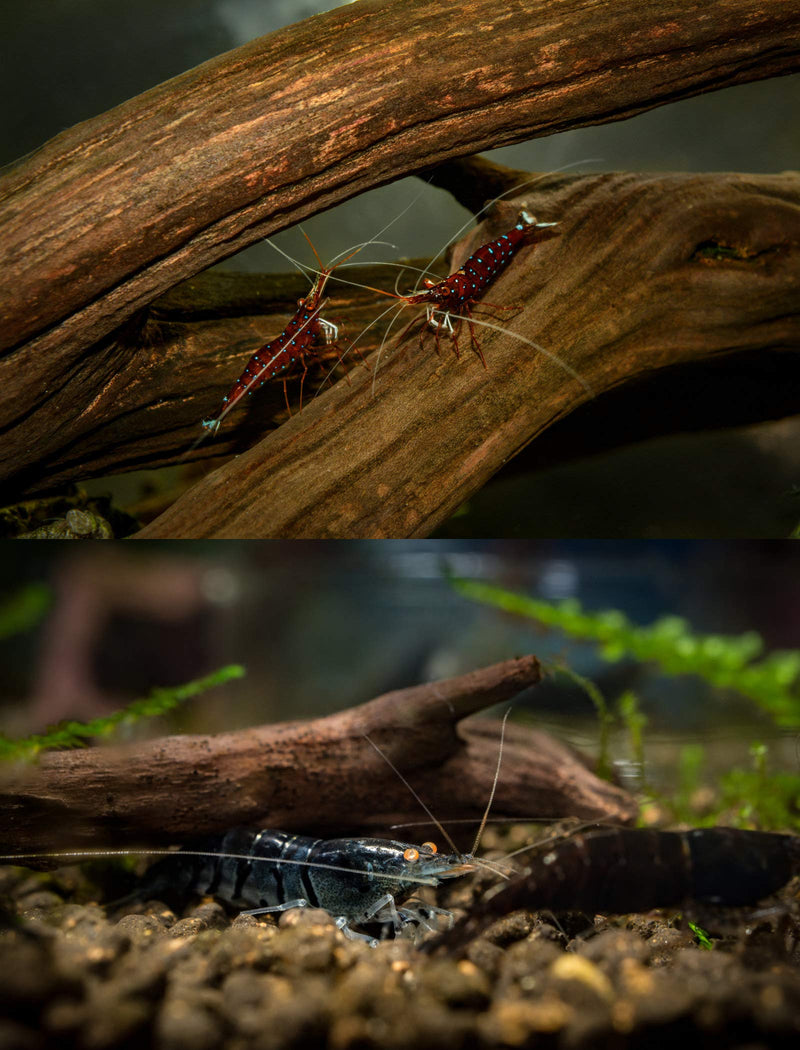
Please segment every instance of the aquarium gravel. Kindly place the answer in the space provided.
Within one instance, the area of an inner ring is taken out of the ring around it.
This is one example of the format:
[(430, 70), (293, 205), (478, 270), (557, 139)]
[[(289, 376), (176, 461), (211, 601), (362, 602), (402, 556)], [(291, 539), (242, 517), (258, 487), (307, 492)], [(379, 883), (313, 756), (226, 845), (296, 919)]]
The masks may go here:
[[(788, 886), (782, 903), (757, 915), (727, 914), (725, 935), (703, 948), (684, 919), (663, 912), (611, 919), (570, 914), (555, 917), (519, 911), (494, 924), (457, 959), (444, 951), (429, 956), (408, 940), (385, 941), (376, 947), (344, 938), (325, 912), (292, 910), (279, 917), (234, 916), (208, 900), (177, 914), (159, 902), (139, 903), (127, 913), (69, 899), (81, 895), (80, 880), (0, 868), (0, 888), (4, 901), (0, 939), (0, 1048), (142, 1048), (208, 1050), (218, 1048), (276, 1050), (292, 1047), (368, 1048), (553, 1047), (647, 1047), (676, 1045), (691, 1039), (708, 1046), (800, 1045), (800, 976), (797, 927)], [(463, 885), (444, 903), (469, 905)]]

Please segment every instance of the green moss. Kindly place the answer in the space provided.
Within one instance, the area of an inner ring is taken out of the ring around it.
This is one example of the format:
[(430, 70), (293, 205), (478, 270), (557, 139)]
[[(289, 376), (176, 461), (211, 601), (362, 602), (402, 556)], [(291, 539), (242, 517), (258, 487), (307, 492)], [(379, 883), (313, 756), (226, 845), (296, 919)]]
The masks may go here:
[(798, 827), (800, 823), (800, 775), (783, 772), (770, 772), (768, 768), (768, 750), (766, 745), (755, 743), (750, 748), (753, 765), (751, 769), (733, 768), (723, 775), (720, 782), (720, 806), (723, 811), (731, 813), (730, 822), (746, 827), (787, 828)]
[(155, 689), (146, 697), (133, 701), (125, 707), (107, 716), (99, 717), (87, 723), (76, 721), (61, 722), (42, 733), (15, 740), (9, 739), (0, 733), (0, 760), (13, 761), (33, 759), (41, 750), (80, 747), (90, 738), (108, 736), (119, 726), (133, 724), (143, 719), (161, 715), (211, 688), (241, 677), (246, 673), (241, 665), (228, 665), (205, 677), (176, 687)]
[(645, 627), (634, 626), (620, 610), (608, 610), (595, 613), (586, 613), (575, 599), (551, 603), (521, 595), (482, 582), (453, 579), (451, 584), (462, 595), (532, 619), (579, 639), (596, 642), (601, 657), (611, 662), (626, 657), (654, 663), (663, 673), (671, 675), (696, 674), (717, 688), (734, 690), (752, 700), (772, 717), (778, 726), (800, 726), (800, 650), (775, 651), (763, 657), (764, 642), (754, 630), (737, 636), (693, 634), (686, 620), (676, 616), (666, 616)]
[(714, 945), (708, 933), (701, 927), (692, 921), (688, 921), (687, 925), (692, 932), (699, 947), (705, 950), (712, 950)]
[(647, 716), (641, 711), (637, 695), (632, 690), (627, 690), (618, 697), (617, 704), (617, 712), (628, 733), (629, 747), (632, 759), (643, 771), (645, 767), (645, 756), (644, 731), (648, 722)]
[(604, 694), (594, 682), (563, 665), (545, 665), (547, 671), (554, 677), (563, 677), (583, 689), (594, 706), (600, 729), (600, 735), (596, 773), (607, 780), (611, 774), (611, 763), (609, 755), (609, 738), (611, 727), (614, 722), (614, 716), (609, 710)]
[(38, 625), (52, 604), (52, 591), (46, 584), (36, 583), (24, 587), (0, 604), (0, 640), (25, 632)]

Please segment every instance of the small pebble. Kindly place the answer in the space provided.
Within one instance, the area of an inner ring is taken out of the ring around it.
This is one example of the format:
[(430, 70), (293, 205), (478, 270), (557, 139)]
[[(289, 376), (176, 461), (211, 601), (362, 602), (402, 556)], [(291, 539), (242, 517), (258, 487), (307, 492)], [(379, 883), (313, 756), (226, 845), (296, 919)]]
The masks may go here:
[(123, 917), (117, 922), (116, 929), (128, 937), (132, 944), (142, 945), (146, 944), (165, 936), (167, 932), (162, 922), (157, 918), (151, 915), (128, 915)]
[(556, 981), (576, 982), (595, 993), (598, 997), (610, 1002), (614, 995), (613, 987), (608, 977), (592, 962), (586, 957), (571, 953), (564, 953), (561, 957), (555, 960), (549, 968), (548, 975)]

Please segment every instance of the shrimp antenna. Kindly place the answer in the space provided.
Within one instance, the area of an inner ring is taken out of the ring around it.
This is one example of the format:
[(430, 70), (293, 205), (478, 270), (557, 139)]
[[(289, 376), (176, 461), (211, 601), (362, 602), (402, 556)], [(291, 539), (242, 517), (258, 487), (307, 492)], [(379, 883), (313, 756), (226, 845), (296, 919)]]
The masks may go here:
[(315, 246), (303, 227), (298, 225), (298, 228), (309, 245), (318, 264), (320, 271), (323, 271), (325, 268)]
[[(588, 158), (566, 164), (549, 172), (540, 173), (527, 180), (516, 184), (485, 203), (480, 209), (472, 214), (455, 233), (449, 243), (455, 240), (475, 221), (497, 202), (514, 193), (528, 186), (532, 185), (553, 175), (558, 174), (580, 165), (600, 162), (603, 158)], [(430, 271), (430, 266), (446, 251), (447, 245), (445, 243), (430, 260), (427, 271), (423, 271), (423, 275)], [(419, 277), (414, 289), (418, 289), (420, 281)]]
[(502, 719), (499, 749), (496, 769), (492, 786), (488, 802), (473, 846), (470, 855), (474, 855), (477, 850), (485, 828), (493, 802), (499, 777), (501, 765), (506, 725), (507, 720), (512, 709), (510, 706), (506, 711)]
[(430, 184), (434, 173), (432, 172), (427, 178), (423, 180), (423, 185), (404, 208), (388, 222), (365, 244), (384, 244), (388, 242), (383, 242), (376, 240), (381, 236), (404, 216), (416, 203), (425, 191), (426, 185)]
[[(119, 849), (93, 849), (27, 853), (0, 855), (0, 861), (13, 863), (32, 859), (75, 860), (81, 859), (135, 856), (193, 857), (230, 859), (249, 862), (250, 866), (255, 863), (274, 863), (338, 871), (350, 874), (374, 874), (369, 871), (350, 867), (306, 860), (255, 856), (251, 853), (217, 852), (193, 850), (117, 848)], [(395, 874), (388, 872), (382, 872), (380, 878), (398, 882), (412, 881), (421, 885), (437, 886), (437, 882), (434, 877), (413, 876), (406, 872)], [(127, 897), (109, 904), (115, 906), (128, 902)]]
[[(355, 249), (348, 254), (346, 249), (335, 256), (331, 263), (332, 269), (335, 263), (339, 266), (343, 265), (359, 251), (366, 246), (375, 245), (397, 247), (390, 242), (378, 240), (381, 236), (405, 215), (416, 203), (422, 195), (433, 177), (433, 172), (423, 181), (423, 185), (404, 208), (380, 229), (372, 238), (357, 245)], [(267, 242), (289, 261), (305, 272), (308, 268), (299, 263), (273, 242), (270, 238), (266, 237)], [(338, 276), (336, 280), (344, 284), (384, 294), (384, 290), (348, 281)], [(309, 242), (323, 272), (325, 269), (316, 250), (302, 227), (298, 227)], [(346, 256), (341, 263), (336, 263), (342, 256)]]
[(569, 829), (569, 833), (556, 834), (521, 847), (505, 855), (501, 861), (507, 861), (514, 857), (518, 856), (525, 852), (535, 849), (539, 849), (563, 841), (568, 834), (578, 834), (587, 829), (607, 829), (610, 825), (605, 825), (597, 820), (593, 820), (581, 822), (575, 818), (567, 818), (576, 820), (575, 825)]
[[(298, 228), (310, 246), (320, 268), (317, 272), (321, 274), (331, 274), (336, 269), (345, 264), (365, 247), (370, 245), (387, 246), (396, 249), (396, 245), (390, 242), (373, 239), (361, 242), (350, 248), (343, 250), (333, 257), (328, 267), (325, 267), (311, 239), (303, 227), (298, 224)], [(283, 253), (289, 261), (293, 261), (287, 254)], [(269, 241), (272, 247), (278, 248), (273, 242)]]
[[(318, 396), (325, 384), (336, 369), (343, 361), (345, 356), (353, 349), (365, 334), (387, 314), (391, 311), (402, 308), (392, 304), (383, 311), (369, 323), (349, 345), (342, 353), (331, 369), (327, 372), (320, 383), (316, 393), (314, 397)], [(379, 352), (379, 356), (388, 335), (388, 330), (383, 339)], [(373, 395), (374, 393), (374, 381), (373, 383)]]
[(435, 816), (413, 787), (382, 750), (367, 734), (363, 734), (365, 739), (393, 771), (410, 792), (415, 799), (419, 803), (441, 833), (454, 853), (463, 859), (463, 855), (439, 820)]
[(595, 392), (589, 383), (574, 369), (557, 355), (540, 344), (528, 339), (520, 333), (493, 323), (482, 318), (477, 318), (473, 315), (467, 320), (474, 325), (494, 330), (511, 337), (524, 344), (531, 346), (549, 360), (575, 379), (591, 398), (596, 398)]
[[(300, 262), (283, 249), (274, 241), (268, 237), (263, 238), (266, 242), (289, 262), (299, 270), (311, 281), (310, 274), (327, 277), (332, 275), (333, 271), (344, 265), (355, 255), (365, 247), (371, 245), (385, 246), (396, 248), (391, 242), (372, 239), (356, 245), (352, 250), (346, 249), (335, 256), (328, 268), (324, 266), (315, 248), (305, 230), (298, 226), (300, 231), (309, 243), (317, 259), (320, 268), (317, 270)], [(383, 290), (351, 281), (341, 277), (336, 277), (335, 280), (342, 284), (383, 294), (388, 294)]]

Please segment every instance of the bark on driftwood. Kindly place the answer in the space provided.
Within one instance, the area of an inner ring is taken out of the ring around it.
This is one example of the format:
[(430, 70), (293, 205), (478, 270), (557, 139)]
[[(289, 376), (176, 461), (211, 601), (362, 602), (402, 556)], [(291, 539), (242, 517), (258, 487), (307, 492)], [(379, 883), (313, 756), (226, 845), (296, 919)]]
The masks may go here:
[[(793, 71), (798, 65), (800, 14), (795, 5), (749, 0), (666, 0), (658, 5), (572, 0), (523, 0), (501, 10), (493, 0), (473, 0), (468, 32), (456, 34), (437, 0), (364, 0), (255, 41), (63, 133), (9, 170), (0, 181), (4, 290), (0, 296), (1, 345), (7, 352), (0, 366), (3, 440), (0, 474), (22, 493), (59, 457), (78, 463), (134, 387), (140, 397), (163, 366), (149, 348), (130, 361), (110, 334), (172, 285), (270, 233), (369, 188), (452, 157), (572, 127), (617, 119), (709, 89)], [(181, 386), (177, 378), (170, 397), (180, 402)]]
[[(488, 314), (516, 335), (478, 329), (489, 369), (484, 370), (463, 332), (461, 359), (434, 353), (432, 334), (421, 352), (415, 334), (408, 336), (401, 352), (385, 353), (373, 387), (372, 369), (359, 369), (249, 451), (208, 475), (138, 535), (145, 537), (427, 536), (511, 457), (545, 429), (595, 396), (673, 366), (691, 364), (730, 352), (783, 351), (783, 369), (774, 376), (775, 399), (784, 406), (784, 387), (791, 391), (800, 353), (800, 176), (630, 175), (557, 178), (534, 186), (525, 198), (537, 217), (560, 220), (561, 238), (524, 250), (491, 289), (491, 301), (525, 307), (520, 314)], [(475, 235), (484, 241), (510, 225), (518, 209), (507, 203), (497, 209), (496, 225)], [(584, 435), (583, 454), (592, 450), (592, 435)], [(222, 430), (220, 443), (232, 441)]]
[[(169, 737), (127, 748), (105, 748), (44, 754), (37, 766), (0, 785), (0, 852), (13, 854), (70, 846), (177, 842), (245, 823), (327, 835), (367, 833), (400, 822), (426, 819), (406, 786), (363, 737), (368, 734), (442, 819), (479, 818), (488, 800), (498, 755), (498, 724), (490, 722), (459, 723), (465, 716), (509, 698), (539, 681), (541, 668), (533, 655), (485, 668), (456, 678), (400, 690), (326, 718), (264, 726), (221, 735)], [(635, 817), (636, 803), (625, 791), (594, 776), (577, 753), (546, 734), (509, 724), (494, 808), (496, 816), (575, 816), (626, 824)]]

